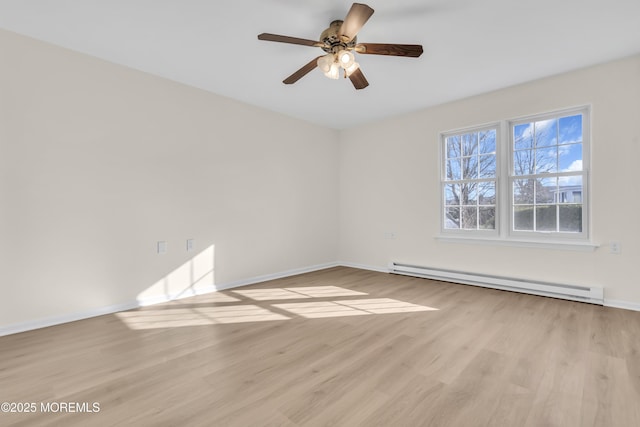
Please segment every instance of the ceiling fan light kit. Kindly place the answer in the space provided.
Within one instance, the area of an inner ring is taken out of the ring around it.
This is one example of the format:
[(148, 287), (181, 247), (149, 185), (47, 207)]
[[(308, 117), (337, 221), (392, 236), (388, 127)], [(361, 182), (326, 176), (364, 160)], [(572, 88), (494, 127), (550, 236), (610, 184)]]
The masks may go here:
[(419, 57), (423, 52), (422, 45), (367, 43), (358, 43), (356, 35), (373, 14), (374, 10), (365, 4), (353, 3), (344, 21), (340, 20), (335, 20), (321, 33), (319, 41), (298, 38), (267, 33), (258, 34), (258, 40), (270, 41), (316, 47), (320, 47), (326, 54), (315, 58), (283, 81), (286, 84), (293, 84), (312, 70), (317, 67), (330, 79), (339, 79), (341, 69), (345, 78), (349, 78), (356, 89), (362, 89), (368, 86), (369, 84), (356, 61), (354, 53), (394, 56)]
[(339, 60), (340, 66), (345, 70), (352, 66), (355, 62), (355, 58), (354, 54), (346, 50), (341, 50), (343, 51), (338, 52), (337, 56)]
[(318, 58), (317, 63), (318, 68), (323, 72), (326, 77), (333, 79), (338, 79), (340, 75), (340, 69), (344, 69), (344, 77), (346, 78), (359, 68), (359, 64), (355, 60), (355, 56), (350, 51), (342, 50), (336, 54), (332, 53), (329, 53)]

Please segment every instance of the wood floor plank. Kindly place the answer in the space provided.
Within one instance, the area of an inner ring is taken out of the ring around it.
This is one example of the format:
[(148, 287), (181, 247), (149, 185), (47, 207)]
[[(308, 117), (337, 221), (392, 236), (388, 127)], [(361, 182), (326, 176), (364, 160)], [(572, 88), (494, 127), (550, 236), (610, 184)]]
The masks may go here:
[(0, 402), (99, 402), (99, 413), (0, 413), (0, 426), (108, 426), (112, 425), (257, 426), (467, 426), (640, 426), (640, 313), (541, 297), (341, 267), (306, 274), (0, 338)]

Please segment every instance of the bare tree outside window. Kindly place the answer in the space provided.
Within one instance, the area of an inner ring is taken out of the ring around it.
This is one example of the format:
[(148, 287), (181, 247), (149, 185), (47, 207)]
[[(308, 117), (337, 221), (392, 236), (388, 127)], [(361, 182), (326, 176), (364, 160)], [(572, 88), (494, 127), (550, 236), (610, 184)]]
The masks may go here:
[(496, 201), (496, 129), (490, 129), (481, 131), (452, 135), (446, 138), (444, 143), (446, 152), (445, 159), (445, 182), (444, 187), (445, 209), (445, 228), (473, 230), (495, 229)]
[[(589, 131), (589, 107), (549, 113), (464, 130), (448, 132), (441, 135), (441, 228), (443, 236), (523, 240), (546, 240), (547, 236), (558, 241), (566, 240), (574, 242), (578, 239), (588, 239), (588, 170), (590, 138)], [(503, 136), (507, 139), (503, 142), (499, 140)]]
[(513, 228), (517, 231), (582, 232), (582, 115), (574, 115), (518, 124), (512, 127), (513, 150)]

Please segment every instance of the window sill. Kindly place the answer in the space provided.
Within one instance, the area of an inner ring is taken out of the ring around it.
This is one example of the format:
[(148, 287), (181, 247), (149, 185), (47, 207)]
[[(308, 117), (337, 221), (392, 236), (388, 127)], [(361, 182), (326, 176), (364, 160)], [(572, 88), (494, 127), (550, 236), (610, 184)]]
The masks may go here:
[(518, 247), (545, 249), (590, 252), (594, 251), (601, 245), (588, 242), (546, 241), (539, 241), (519, 239), (482, 238), (477, 237), (457, 236), (449, 236), (437, 235), (436, 240), (447, 243), (471, 244)]

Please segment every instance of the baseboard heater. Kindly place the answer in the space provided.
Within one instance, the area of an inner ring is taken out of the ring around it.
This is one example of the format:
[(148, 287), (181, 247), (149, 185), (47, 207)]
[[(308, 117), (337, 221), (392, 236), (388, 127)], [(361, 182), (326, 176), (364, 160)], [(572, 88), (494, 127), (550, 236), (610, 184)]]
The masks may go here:
[(433, 279), (443, 281), (518, 292), (530, 294), (564, 299), (602, 305), (604, 304), (603, 288), (597, 287), (560, 284), (480, 274), (432, 268), (392, 262), (389, 266), (389, 272), (396, 274)]

